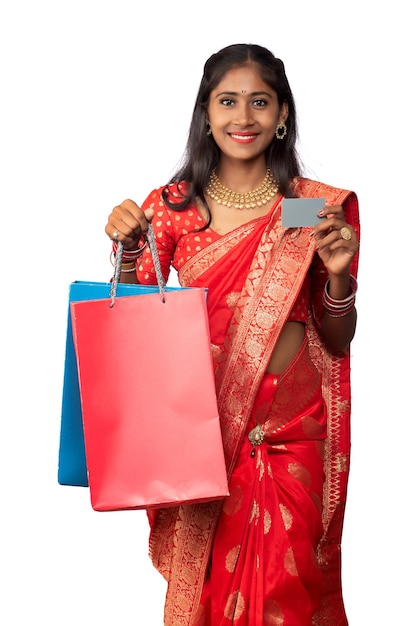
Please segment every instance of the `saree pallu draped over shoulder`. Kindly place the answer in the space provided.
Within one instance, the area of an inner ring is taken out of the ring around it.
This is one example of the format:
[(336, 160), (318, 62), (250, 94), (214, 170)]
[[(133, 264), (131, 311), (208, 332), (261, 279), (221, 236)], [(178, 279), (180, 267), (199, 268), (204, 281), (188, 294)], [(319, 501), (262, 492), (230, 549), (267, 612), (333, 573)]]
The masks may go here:
[[(182, 286), (204, 286), (208, 288), (208, 305), (218, 402), (231, 495), (224, 501), (150, 511), (150, 555), (155, 566), (168, 582), (164, 622), (166, 626), (270, 626), (345, 626), (347, 622), (342, 598), (340, 547), (348, 477), (350, 441), (350, 371), (349, 354), (334, 356), (325, 351), (310, 313), (304, 344), (285, 372), (277, 376), (265, 373), (274, 348), (311, 265), (316, 250), (309, 228), (285, 229), (280, 225), (280, 200), (268, 215), (250, 222), (211, 243), (186, 262), (178, 274)], [(328, 204), (343, 204), (347, 220), (360, 236), (356, 194), (306, 179), (295, 179), (294, 194), (301, 197), (324, 197)], [(263, 444), (252, 449), (247, 434), (262, 423)], [(357, 257), (351, 266), (351, 273), (357, 275)], [(294, 606), (306, 606), (306, 612), (294, 612)]]

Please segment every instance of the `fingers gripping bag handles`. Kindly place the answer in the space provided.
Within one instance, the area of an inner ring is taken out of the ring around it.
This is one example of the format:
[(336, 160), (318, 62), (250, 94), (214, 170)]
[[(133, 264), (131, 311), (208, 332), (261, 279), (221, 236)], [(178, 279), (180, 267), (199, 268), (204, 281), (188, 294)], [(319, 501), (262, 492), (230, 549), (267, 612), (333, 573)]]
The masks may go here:
[[(108, 298), (117, 285), (118, 295), (128, 296), (159, 292), (159, 285), (120, 284), (107, 282), (75, 281), (70, 284), (64, 367), (58, 463), (58, 483), (62, 485), (82, 486), (87, 487), (88, 481), (79, 385), (77, 366), (71, 320), (70, 302)], [(177, 290), (179, 288), (164, 286), (165, 291)]]
[(73, 336), (77, 364), (89, 486), (92, 508), (99, 511), (149, 508), (220, 499), (228, 495), (227, 478), (217, 405), (209, 333), (205, 288), (188, 288), (166, 289), (162, 275), (151, 225), (147, 234), (159, 284), (158, 292), (116, 297), (123, 250), (119, 243), (110, 298), (70, 303)]

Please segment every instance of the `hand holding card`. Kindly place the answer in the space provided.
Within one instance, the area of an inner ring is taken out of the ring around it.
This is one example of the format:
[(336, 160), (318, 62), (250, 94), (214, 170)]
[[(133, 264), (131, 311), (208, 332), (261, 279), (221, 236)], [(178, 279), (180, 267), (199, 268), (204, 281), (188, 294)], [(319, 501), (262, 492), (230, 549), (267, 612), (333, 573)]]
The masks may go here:
[(326, 203), (324, 198), (285, 198), (282, 202), (282, 227), (290, 227), (314, 226), (324, 218), (319, 217), (317, 213), (324, 208)]

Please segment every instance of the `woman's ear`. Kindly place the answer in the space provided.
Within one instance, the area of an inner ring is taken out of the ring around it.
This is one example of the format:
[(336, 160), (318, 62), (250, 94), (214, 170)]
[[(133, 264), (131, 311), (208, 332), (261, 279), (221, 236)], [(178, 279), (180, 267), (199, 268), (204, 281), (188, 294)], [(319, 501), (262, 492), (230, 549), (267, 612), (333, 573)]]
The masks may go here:
[(285, 123), (288, 117), (288, 105), (287, 101), (284, 101), (280, 108), (279, 113), (279, 124), (281, 124)]

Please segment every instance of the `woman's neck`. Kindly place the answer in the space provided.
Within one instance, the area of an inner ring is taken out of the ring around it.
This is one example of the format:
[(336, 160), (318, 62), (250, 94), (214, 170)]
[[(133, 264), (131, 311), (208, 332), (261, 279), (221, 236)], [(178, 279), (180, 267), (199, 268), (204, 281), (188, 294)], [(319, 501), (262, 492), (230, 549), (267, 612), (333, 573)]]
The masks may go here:
[(239, 161), (232, 161), (222, 158), (216, 170), (218, 178), (223, 185), (234, 191), (241, 192), (246, 192), (251, 191), (259, 186), (263, 181), (266, 174), (267, 166), (264, 158), (255, 162)]

